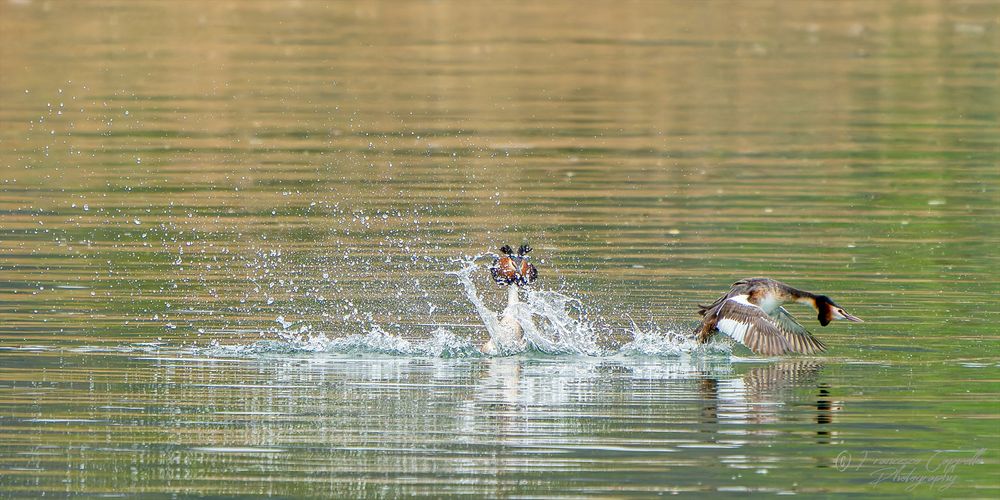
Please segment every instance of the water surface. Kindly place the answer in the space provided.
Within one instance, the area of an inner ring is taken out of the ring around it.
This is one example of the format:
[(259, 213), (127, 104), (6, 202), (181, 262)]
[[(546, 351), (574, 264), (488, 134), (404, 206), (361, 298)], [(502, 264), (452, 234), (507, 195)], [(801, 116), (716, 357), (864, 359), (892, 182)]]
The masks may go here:
[[(148, 495), (379, 496), (442, 494), (575, 497), (691, 493), (995, 497), (1000, 494), (997, 296), (1000, 285), (1000, 9), (994, 2), (729, 2), (599, 5), (517, 3), (488, 9), (459, 2), (408, 3), (230, 2), (196, 3), (3, 1), (0, 15), (0, 496), (140, 494)], [(739, 278), (763, 274), (830, 295), (867, 323), (812, 328), (831, 349), (815, 358), (763, 359), (723, 344), (692, 350), (677, 339), (696, 322), (695, 309)], [(469, 276), (485, 303), (496, 311), (503, 296), (483, 270), (498, 245), (531, 242), (541, 275), (534, 304), (560, 306), (534, 316), (551, 333), (577, 332), (570, 349), (537, 349), (495, 360), (475, 354), (487, 334), (456, 272), (475, 264)]]

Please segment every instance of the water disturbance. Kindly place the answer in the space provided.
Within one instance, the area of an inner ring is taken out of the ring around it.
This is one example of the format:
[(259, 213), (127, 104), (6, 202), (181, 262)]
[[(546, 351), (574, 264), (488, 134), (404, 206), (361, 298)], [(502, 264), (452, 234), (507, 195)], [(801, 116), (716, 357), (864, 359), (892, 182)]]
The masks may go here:
[[(1000, 497), (1000, 301), (1000, 6), (994, 1), (514, 3), (229, 1), (197, 2), (0, 0), (0, 498), (81, 497), (233, 497), (334, 498), (422, 496), (522, 497), (743, 496), (749, 493), (834, 497)], [(764, 275), (830, 297), (866, 322), (820, 326), (806, 306), (787, 308), (830, 349), (816, 356), (763, 357), (718, 338), (703, 346), (690, 340), (699, 309), (741, 278)], [(539, 274), (508, 312), (525, 335), (525, 344), (490, 357), (479, 348), (500, 334), (509, 291), (493, 282), (487, 268), (501, 246), (526, 244)]]

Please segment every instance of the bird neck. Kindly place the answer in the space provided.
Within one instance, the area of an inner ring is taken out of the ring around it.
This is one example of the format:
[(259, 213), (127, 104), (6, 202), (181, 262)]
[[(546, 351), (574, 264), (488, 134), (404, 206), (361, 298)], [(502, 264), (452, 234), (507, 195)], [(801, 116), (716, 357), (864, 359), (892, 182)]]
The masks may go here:
[(819, 306), (817, 302), (817, 296), (809, 292), (798, 290), (794, 290), (795, 293), (793, 293), (796, 303), (804, 304), (808, 305), (819, 312)]
[(517, 284), (511, 284), (508, 288), (508, 306), (513, 305), (519, 303), (519, 292)]

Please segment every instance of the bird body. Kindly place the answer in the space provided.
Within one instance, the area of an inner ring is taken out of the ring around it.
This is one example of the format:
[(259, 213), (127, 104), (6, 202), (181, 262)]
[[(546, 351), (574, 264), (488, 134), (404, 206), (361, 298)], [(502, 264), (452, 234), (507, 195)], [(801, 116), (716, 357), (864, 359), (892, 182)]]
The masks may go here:
[(770, 355), (780, 355), (788, 353), (811, 354), (824, 351), (827, 347), (797, 322), (783, 306), (790, 303), (802, 303), (817, 309), (819, 321), (823, 327), (834, 320), (863, 321), (849, 314), (828, 297), (797, 289), (778, 281), (767, 278), (750, 278), (735, 282), (729, 291), (708, 306), (700, 306), (699, 314), (703, 316), (702, 322), (695, 332), (700, 343), (706, 343), (717, 330), (759, 354)]
[(504, 245), (490, 268), (491, 274), (495, 282), (499, 285), (508, 287), (508, 304), (500, 315), (495, 332), (491, 332), (491, 338), (480, 347), (480, 351), (488, 355), (506, 354), (523, 351), (526, 345), (522, 327), (517, 319), (518, 306), (520, 303), (519, 286), (526, 286), (537, 280), (538, 272), (534, 265), (529, 262), (526, 254), (531, 251), (531, 247), (527, 245), (522, 245), (515, 256), (512, 248), (508, 245)]
[(518, 286), (512, 283), (508, 289), (508, 303), (500, 316), (497, 332), (479, 349), (485, 354), (496, 355), (503, 353), (519, 352), (525, 349), (525, 341), (522, 328), (516, 317), (517, 307), (520, 302)]

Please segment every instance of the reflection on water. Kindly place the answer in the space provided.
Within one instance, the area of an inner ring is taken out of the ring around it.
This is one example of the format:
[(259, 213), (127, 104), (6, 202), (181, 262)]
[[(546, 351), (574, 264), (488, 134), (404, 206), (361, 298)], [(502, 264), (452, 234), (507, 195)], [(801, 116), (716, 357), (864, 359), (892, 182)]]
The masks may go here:
[[(892, 400), (866, 396), (891, 391), (910, 369), (800, 359), (744, 362), (724, 358), (556, 357), (453, 358), (314, 353), (225, 358), (146, 348), (128, 352), (71, 353), (46, 350), (4, 358), (14, 362), (0, 368), (5, 490), (12, 492), (60, 491), (56, 483), (78, 492), (169, 492), (177, 489), (204, 494), (355, 495), (432, 493), (442, 487), (455, 494), (577, 495), (663, 491), (727, 491), (731, 488), (778, 492), (816, 493), (838, 489), (844, 481), (863, 490), (875, 465), (834, 472), (838, 455), (845, 450), (914, 456), (913, 440), (932, 440), (962, 451), (961, 436), (944, 436), (926, 420), (954, 406), (955, 401), (930, 402), (927, 387)], [(866, 416), (886, 406), (910, 417), (889, 427)], [(919, 386), (948, 374), (930, 366), (914, 383)], [(20, 362), (39, 368), (44, 376), (20, 368)], [(987, 474), (970, 466), (964, 475)]]
[[(997, 399), (1000, 185), (1000, 6), (995, 2), (654, 2), (633, 4), (515, 3), (496, 8), (465, 2), (68, 2), (0, 1), (0, 495), (85, 494), (336, 496), (442, 495), (563, 496), (647, 494), (679, 491), (996, 497)], [(698, 303), (713, 299), (736, 279), (759, 274), (832, 295), (869, 323), (816, 329), (830, 350), (810, 360), (741, 359), (747, 352), (720, 344), (698, 349), (685, 343)], [(520, 313), (533, 327), (529, 352), (502, 359), (483, 358), (476, 349), (488, 336), (476, 306), (496, 312), (504, 299), (472, 257), (506, 242), (531, 241), (541, 276)], [(975, 463), (957, 466), (947, 487), (875, 479), (871, 457), (929, 463), (938, 449), (964, 459), (988, 449)], [(842, 452), (870, 461), (842, 468)]]
[[(832, 419), (833, 411), (815, 406), (819, 362), (788, 361), (760, 365), (732, 364), (726, 361), (593, 358), (560, 359), (523, 357), (460, 359), (308, 355), (260, 360), (191, 357), (175, 354), (150, 356), (87, 354), (60, 368), (60, 379), (39, 383), (10, 379), (0, 392), (5, 402), (32, 397), (39, 403), (30, 407), (4, 406), (13, 414), (2, 422), (9, 433), (1, 450), (18, 464), (3, 480), (12, 492), (46, 484), (29, 471), (60, 470), (59, 478), (83, 492), (99, 492), (110, 486), (165, 492), (173, 481), (185, 481), (197, 491), (221, 494), (238, 492), (269, 493), (269, 472), (305, 470), (322, 480), (287, 490), (342, 495), (377, 487), (371, 480), (382, 476), (401, 493), (427, 492), (430, 476), (465, 478), (450, 485), (457, 494), (507, 493), (527, 484), (523, 492), (581, 494), (618, 489), (627, 477), (634, 492), (663, 488), (667, 483), (681, 489), (702, 489), (699, 478), (671, 472), (675, 468), (720, 461), (734, 468), (751, 467), (737, 452), (746, 446), (763, 443), (808, 445), (808, 436), (786, 435), (778, 428), (790, 420), (824, 418), (809, 431), (819, 433)], [(585, 486), (570, 480), (582, 470), (603, 472), (602, 477)], [(201, 483), (214, 476), (234, 479), (248, 473), (248, 483)], [(783, 459), (752, 466), (760, 472), (780, 467)], [(106, 367), (101, 372), (88, 369), (91, 363)], [(551, 474), (552, 483), (538, 482)]]

